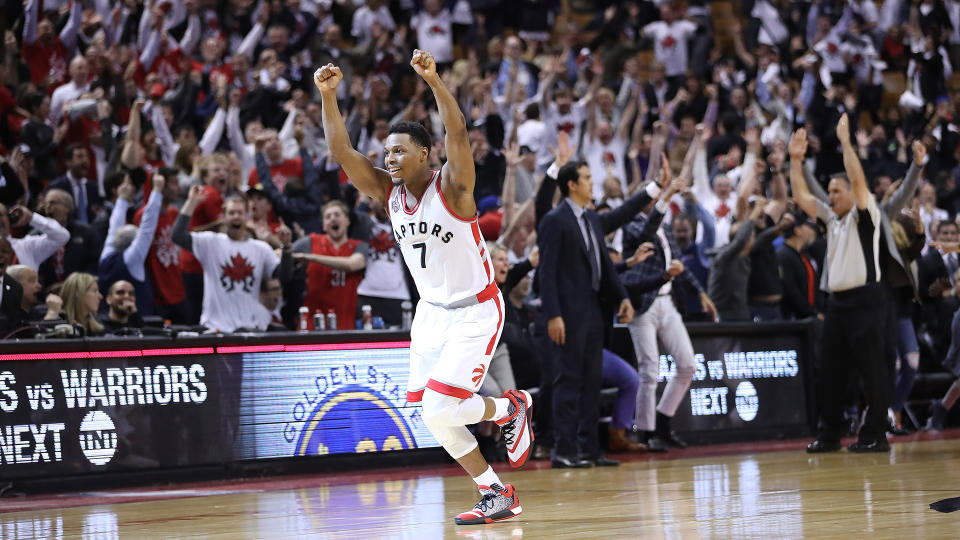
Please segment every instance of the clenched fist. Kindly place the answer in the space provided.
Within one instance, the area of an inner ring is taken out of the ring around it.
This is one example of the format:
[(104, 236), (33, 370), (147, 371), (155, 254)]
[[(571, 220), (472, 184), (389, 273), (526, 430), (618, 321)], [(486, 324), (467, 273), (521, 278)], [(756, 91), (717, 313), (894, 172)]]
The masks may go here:
[(410, 64), (420, 77), (426, 78), (437, 74), (435, 59), (431, 53), (419, 49), (415, 49)]
[(340, 68), (329, 63), (315, 71), (314, 76), (314, 82), (320, 92), (335, 90), (337, 86), (344, 77)]

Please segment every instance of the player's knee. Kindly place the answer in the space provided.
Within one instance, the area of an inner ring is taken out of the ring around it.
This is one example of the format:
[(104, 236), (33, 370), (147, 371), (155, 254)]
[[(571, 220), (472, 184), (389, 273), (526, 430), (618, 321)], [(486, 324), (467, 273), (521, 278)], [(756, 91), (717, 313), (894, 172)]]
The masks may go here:
[(423, 418), (428, 427), (432, 424), (448, 426), (452, 425), (463, 424), (455, 419), (460, 399), (449, 396), (427, 389), (423, 395), (421, 404), (423, 409)]

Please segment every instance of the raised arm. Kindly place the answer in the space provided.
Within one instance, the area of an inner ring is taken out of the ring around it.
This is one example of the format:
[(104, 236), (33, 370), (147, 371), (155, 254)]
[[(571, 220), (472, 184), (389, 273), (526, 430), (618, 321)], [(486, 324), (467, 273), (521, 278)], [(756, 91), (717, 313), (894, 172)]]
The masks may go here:
[(806, 180), (806, 184), (811, 194), (817, 199), (825, 203), (829, 204), (829, 197), (827, 193), (816, 179), (813, 172), (813, 165), (804, 164), (803, 169), (804, 179)]
[(141, 279), (145, 277), (143, 273), (143, 264), (147, 257), (153, 241), (162, 207), (162, 197), (163, 179), (158, 175), (153, 175), (153, 188), (145, 206), (141, 221), (134, 239), (130, 246), (123, 252), (123, 258), (134, 277)]
[(845, 112), (838, 122), (836, 132), (842, 148), (844, 166), (846, 171), (847, 176), (851, 183), (857, 208), (863, 210), (867, 208), (869, 201), (872, 196), (859, 158), (850, 138), (850, 134), (848, 117)]
[(343, 78), (342, 70), (330, 63), (314, 72), (314, 81), (321, 94), (322, 108), (322, 121), (324, 132), (333, 160), (341, 165), (352, 183), (362, 192), (379, 201), (386, 206), (392, 184), (389, 174), (384, 170), (374, 167), (367, 157), (351, 147), (346, 126), (338, 107), (336, 92), (336, 88)]
[(77, 35), (80, 28), (83, 8), (81, 2), (71, 2), (70, 15), (66, 24), (59, 34), (59, 38), (64, 47), (71, 52), (75, 50), (77, 39)]
[(432, 90), (445, 131), (445, 145), (447, 160), (442, 169), (441, 187), (445, 198), (461, 216), (473, 216), (476, 212), (476, 204), (473, 198), (475, 182), (475, 168), (464, 117), (455, 98), (437, 73), (435, 61), (431, 53), (416, 49), (410, 64)]
[(517, 143), (513, 142), (507, 147), (501, 150), (506, 162), (506, 169), (503, 188), (501, 195), (501, 199), (504, 211), (502, 220), (503, 226), (503, 230), (507, 230), (512, 224), (517, 213), (516, 194), (517, 169), (520, 165), (519, 149)]
[(126, 135), (123, 147), (121, 151), (121, 162), (123, 166), (129, 169), (134, 169), (140, 167), (143, 163), (143, 151), (140, 140), (141, 132), (141, 122), (140, 113), (145, 103), (141, 100), (137, 100), (133, 105), (130, 111)]
[(38, 5), (40, 0), (29, 0), (24, 10), (23, 35), (23, 45), (31, 45), (37, 40), (37, 35), (38, 13), (39, 9)]
[(810, 216), (817, 216), (817, 211), (816, 199), (811, 193), (807, 186), (803, 169), (803, 162), (807, 149), (807, 143), (806, 130), (802, 128), (796, 131), (792, 136), (789, 143), (788, 150), (790, 157), (790, 180), (793, 196), (800, 208)]
[(913, 197), (919, 184), (926, 154), (926, 147), (921, 141), (917, 140), (913, 144), (914, 159), (908, 170), (904, 181), (896, 191), (885, 206), (885, 210), (890, 217), (900, 212)]

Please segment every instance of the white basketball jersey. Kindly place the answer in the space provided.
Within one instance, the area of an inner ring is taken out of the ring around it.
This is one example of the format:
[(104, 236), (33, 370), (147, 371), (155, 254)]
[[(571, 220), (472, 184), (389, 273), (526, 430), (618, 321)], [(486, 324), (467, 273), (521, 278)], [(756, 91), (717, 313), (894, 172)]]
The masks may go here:
[(493, 267), (478, 225), (477, 216), (470, 220), (459, 219), (449, 208), (443, 198), (439, 171), (435, 171), (421, 199), (409, 207), (407, 202), (414, 203), (412, 196), (408, 197), (406, 187), (401, 184), (392, 186), (388, 204), (394, 234), (403, 257), (414, 279), (421, 298), (428, 302), (441, 305), (447, 305), (478, 294), (493, 282)]

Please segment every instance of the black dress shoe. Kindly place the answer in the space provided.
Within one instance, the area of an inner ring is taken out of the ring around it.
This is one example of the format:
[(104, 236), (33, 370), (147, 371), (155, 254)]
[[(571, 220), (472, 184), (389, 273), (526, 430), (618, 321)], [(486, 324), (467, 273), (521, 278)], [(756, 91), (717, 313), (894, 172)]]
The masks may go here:
[(806, 453), (825, 453), (839, 451), (841, 448), (841, 444), (839, 440), (831, 440), (818, 438), (809, 444), (806, 449)]
[(856, 453), (884, 453), (890, 451), (890, 447), (888, 442), (885, 438), (881, 440), (871, 441), (858, 441), (848, 446), (848, 451)]
[(557, 455), (551, 459), (551, 464), (552, 468), (589, 468), (593, 466), (592, 462), (588, 460), (576, 458), (569, 458)]
[(669, 451), (669, 445), (662, 437), (658, 435), (654, 435), (647, 439), (645, 443), (647, 446), (647, 451), (652, 452), (661, 453)]
[(684, 441), (679, 439), (675, 432), (671, 430), (665, 434), (662, 433), (658, 435), (664, 442), (672, 446), (679, 448), (685, 448), (689, 445)]
[(612, 467), (620, 465), (620, 461), (608, 458), (605, 456), (600, 456), (595, 458), (586, 458), (586, 460), (590, 462), (594, 465), (598, 467)]

